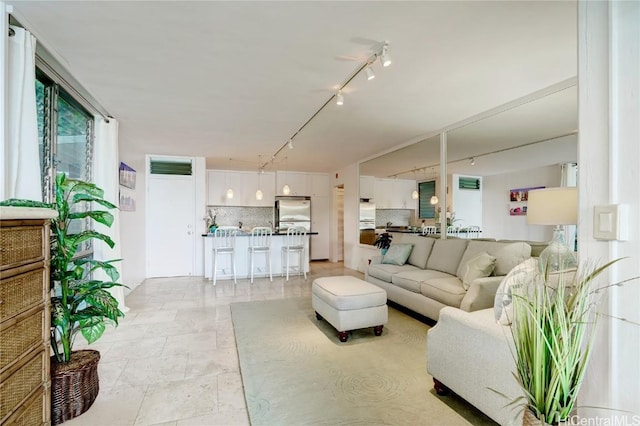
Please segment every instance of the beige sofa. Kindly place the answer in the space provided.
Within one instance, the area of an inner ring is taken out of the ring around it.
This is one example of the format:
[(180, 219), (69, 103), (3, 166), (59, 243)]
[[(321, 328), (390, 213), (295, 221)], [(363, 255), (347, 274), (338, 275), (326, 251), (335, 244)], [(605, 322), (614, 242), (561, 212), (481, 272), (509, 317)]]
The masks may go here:
[(427, 372), (434, 378), (434, 387), (440, 396), (451, 390), (501, 425), (522, 425), (522, 405), (513, 402), (525, 395), (514, 376), (516, 369), (512, 351), (513, 341), (511, 337), (510, 326), (504, 326), (497, 323), (493, 309), (485, 309), (473, 312), (467, 312), (451, 307), (442, 309), (438, 323), (427, 332)]
[[(516, 265), (531, 256), (531, 245), (525, 242), (513, 242), (486, 240), (446, 239), (436, 239), (414, 234), (394, 233), (393, 244), (412, 244), (412, 250), (405, 264), (399, 265), (382, 263), (383, 256), (374, 257), (365, 272), (365, 280), (386, 290), (388, 299), (431, 319), (438, 320), (442, 307), (451, 306), (470, 312), (492, 307), (496, 291), (503, 277)], [(474, 279), (466, 284), (462, 281), (468, 270), (468, 262), (484, 253), (495, 258), (495, 267), (489, 276)]]

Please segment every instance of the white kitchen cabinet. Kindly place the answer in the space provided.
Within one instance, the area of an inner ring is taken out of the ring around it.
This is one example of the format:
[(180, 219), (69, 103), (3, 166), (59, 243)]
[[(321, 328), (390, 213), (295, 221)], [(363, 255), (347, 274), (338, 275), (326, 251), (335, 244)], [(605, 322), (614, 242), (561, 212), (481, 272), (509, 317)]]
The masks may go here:
[[(257, 172), (211, 170), (207, 170), (207, 205), (234, 206), (273, 206), (275, 196), (274, 177), (274, 173), (265, 173), (259, 176)], [(256, 200), (255, 195), (259, 185), (263, 193), (263, 200)], [(227, 191), (229, 188), (233, 190), (234, 195), (232, 199), (227, 199)]]
[(374, 190), (375, 186), (375, 177), (371, 176), (360, 176), (360, 198), (373, 199), (371, 200), (376, 203)]
[[(311, 193), (311, 188), (309, 176), (307, 173), (299, 172), (286, 172), (278, 171), (276, 174), (276, 191), (277, 195), (302, 196), (309, 196)], [(290, 194), (284, 194), (283, 191), (285, 184), (289, 186), (290, 190)]]
[(311, 212), (312, 226), (311, 228), (313, 232), (318, 232), (318, 235), (312, 235), (310, 241), (311, 241), (310, 254), (312, 260), (329, 259), (330, 241), (329, 235), (330, 231), (331, 209), (331, 197), (327, 196), (315, 196), (311, 198)]
[(329, 197), (331, 194), (331, 180), (329, 174), (312, 173), (308, 176), (310, 176), (311, 190), (310, 195), (313, 197)]
[(387, 179), (381, 178), (374, 180), (374, 193), (373, 200), (376, 204), (376, 208), (385, 209), (415, 209), (418, 201), (412, 199), (412, 193), (416, 186), (415, 180), (401, 179)]

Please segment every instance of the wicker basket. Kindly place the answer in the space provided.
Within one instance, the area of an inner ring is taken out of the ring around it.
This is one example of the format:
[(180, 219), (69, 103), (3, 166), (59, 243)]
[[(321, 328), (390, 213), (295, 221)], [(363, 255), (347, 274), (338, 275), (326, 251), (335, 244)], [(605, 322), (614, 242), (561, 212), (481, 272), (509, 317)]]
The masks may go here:
[(53, 426), (80, 415), (89, 409), (95, 400), (99, 391), (98, 364), (100, 357), (99, 352), (94, 350), (73, 351), (70, 363), (58, 363), (52, 356), (51, 373), (51, 401), (52, 405), (51, 420)]

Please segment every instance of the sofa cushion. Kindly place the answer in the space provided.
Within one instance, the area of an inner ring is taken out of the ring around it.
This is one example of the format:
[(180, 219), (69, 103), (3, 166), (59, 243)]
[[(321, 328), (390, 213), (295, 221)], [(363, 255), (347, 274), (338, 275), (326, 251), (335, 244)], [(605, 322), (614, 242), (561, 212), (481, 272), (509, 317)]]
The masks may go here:
[(412, 244), (392, 244), (384, 255), (382, 259), (382, 264), (391, 264), (400, 266), (405, 264), (412, 250), (413, 246)]
[(420, 291), (423, 295), (446, 305), (455, 307), (459, 307), (466, 293), (461, 280), (457, 277), (452, 276), (445, 278), (435, 278), (427, 280), (421, 284)]
[(406, 243), (413, 244), (413, 248), (409, 257), (407, 263), (422, 269), (426, 269), (427, 260), (431, 252), (435, 240), (427, 237), (411, 234), (398, 234), (402, 236), (397, 240), (402, 243)]
[(464, 265), (465, 270), (461, 278), (463, 283), (464, 288), (468, 290), (471, 284), (471, 282), (478, 278), (482, 278), (490, 276), (493, 271), (495, 266), (496, 258), (485, 252), (483, 252), (468, 260)]
[(465, 250), (469, 241), (464, 239), (441, 239), (435, 241), (432, 251), (427, 262), (427, 269), (430, 269), (445, 272), (452, 275), (456, 275), (459, 264)]
[(466, 270), (466, 263), (471, 259), (477, 256), (482, 253), (487, 253), (496, 257), (492, 253), (503, 247), (503, 246), (507, 244), (496, 243), (495, 241), (486, 241), (470, 240), (466, 248), (459, 265), (457, 271), (456, 275), (461, 278), (462, 278)]
[(498, 276), (507, 274), (517, 265), (529, 258), (531, 254), (531, 246), (523, 242), (508, 243), (495, 252), (488, 252), (497, 258), (495, 267), (494, 274)]
[(392, 281), (392, 275), (405, 271), (418, 270), (415, 266), (406, 264), (401, 266), (389, 264), (370, 264), (367, 270), (369, 276), (379, 279), (379, 280), (391, 283)]
[(426, 280), (438, 278), (448, 278), (452, 275), (433, 270), (417, 270), (407, 271), (401, 272), (392, 276), (392, 283), (397, 286), (416, 293), (421, 293), (421, 284)]

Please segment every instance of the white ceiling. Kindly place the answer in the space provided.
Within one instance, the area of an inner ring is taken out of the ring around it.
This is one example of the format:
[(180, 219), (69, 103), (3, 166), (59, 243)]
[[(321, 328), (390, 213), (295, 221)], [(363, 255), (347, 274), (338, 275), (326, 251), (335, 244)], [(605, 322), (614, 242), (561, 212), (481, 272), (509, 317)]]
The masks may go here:
[[(360, 75), (345, 88), (345, 104), (340, 108), (332, 102), (294, 139), (295, 148), (277, 157), (271, 168), (330, 172), (427, 134), (577, 75), (576, 6), (575, 1), (447, 1), (439, 2), (361, 1), (259, 2), (167, 1), (11, 1), (16, 17), (120, 123), (120, 153), (125, 159), (147, 154), (205, 156), (208, 168), (257, 169), (258, 153), (268, 160), (385, 39), (389, 41), (393, 64), (385, 69), (375, 63), (376, 78), (369, 82)], [(547, 125), (558, 115), (549, 110)], [(519, 132), (517, 124), (507, 130)], [(526, 123), (527, 115), (517, 119)]]

